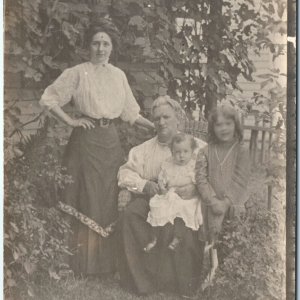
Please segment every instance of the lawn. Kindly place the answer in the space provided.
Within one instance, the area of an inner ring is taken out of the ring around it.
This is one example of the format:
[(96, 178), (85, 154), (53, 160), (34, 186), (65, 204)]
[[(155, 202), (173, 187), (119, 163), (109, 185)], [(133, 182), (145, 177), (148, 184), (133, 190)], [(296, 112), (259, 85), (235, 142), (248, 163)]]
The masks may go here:
[[(93, 278), (88, 278), (76, 279), (72, 276), (67, 277), (69, 278), (58, 281), (48, 278), (44, 280), (40, 278), (40, 284), (36, 285), (32, 284), (33, 288), (28, 290), (28, 286), (32, 285), (28, 281), (28, 285), (19, 286), (14, 289), (14, 297), (6, 298), (8, 300), (83, 300), (81, 299), (88, 300), (137, 300), (141, 299), (150, 300), (178, 300), (182, 298), (174, 294), (163, 293), (159, 293), (148, 296), (137, 296), (121, 288), (116, 278), (105, 279)], [(261, 170), (257, 169), (254, 176), (251, 177), (250, 184), (250, 190), (260, 194), (258, 198), (266, 199), (265, 194), (266, 191), (264, 183), (265, 173)], [(279, 207), (283, 210), (284, 195), (277, 194), (274, 198), (273, 206), (273, 210)], [(197, 299), (210, 299), (210, 290), (211, 289), (207, 289), (204, 294), (198, 296)], [(209, 260), (207, 255), (204, 260), (204, 269), (207, 271), (209, 267)], [(284, 214), (282, 214), (280, 222), (281, 226), (285, 225)], [(266, 200), (259, 204), (265, 206), (267, 205)]]
[(140, 296), (140, 297), (122, 289), (120, 287), (116, 279), (75, 279), (70, 279), (58, 282), (52, 281), (42, 285), (44, 286), (39, 291), (35, 286), (35, 290), (31, 290), (29, 293), (23, 290), (15, 297), (9, 299), (12, 300), (77, 300), (127, 300), (177, 300), (181, 299), (173, 294), (155, 294), (148, 296)]

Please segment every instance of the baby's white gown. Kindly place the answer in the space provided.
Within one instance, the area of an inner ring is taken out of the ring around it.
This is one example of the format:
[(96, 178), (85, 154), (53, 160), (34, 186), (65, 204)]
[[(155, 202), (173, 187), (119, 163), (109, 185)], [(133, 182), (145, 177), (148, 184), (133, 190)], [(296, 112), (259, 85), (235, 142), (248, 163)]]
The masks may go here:
[(186, 200), (182, 199), (175, 191), (175, 187), (183, 186), (187, 184), (194, 183), (195, 185), (195, 158), (193, 158), (185, 165), (176, 165), (172, 157), (171, 157), (162, 164), (160, 173), (158, 179), (163, 185), (167, 186), (168, 192), (163, 195), (156, 195), (150, 199), (150, 211), (148, 215), (147, 222), (154, 226), (163, 226), (169, 222), (174, 225), (174, 219), (177, 217), (181, 218), (185, 223), (185, 225), (193, 230), (198, 230), (203, 221), (202, 219), (201, 204), (200, 198), (196, 197)]

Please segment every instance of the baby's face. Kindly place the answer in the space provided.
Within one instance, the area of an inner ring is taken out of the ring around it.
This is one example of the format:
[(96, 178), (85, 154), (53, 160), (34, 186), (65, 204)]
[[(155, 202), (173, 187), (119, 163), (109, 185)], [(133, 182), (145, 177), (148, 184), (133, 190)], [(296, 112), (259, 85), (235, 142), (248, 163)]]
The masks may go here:
[(176, 164), (181, 165), (186, 165), (190, 160), (192, 156), (193, 152), (189, 141), (182, 141), (184, 142), (176, 143), (173, 146), (172, 153)]

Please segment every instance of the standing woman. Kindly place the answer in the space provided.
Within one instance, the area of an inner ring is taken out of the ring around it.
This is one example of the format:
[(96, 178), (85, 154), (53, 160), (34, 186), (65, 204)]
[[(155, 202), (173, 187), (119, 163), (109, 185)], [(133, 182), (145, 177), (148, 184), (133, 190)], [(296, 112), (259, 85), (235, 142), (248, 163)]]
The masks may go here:
[[(153, 128), (153, 124), (139, 114), (140, 109), (129, 86), (126, 76), (123, 71), (109, 63), (110, 55), (116, 48), (119, 37), (118, 31), (114, 25), (106, 20), (93, 26), (90, 31), (90, 61), (86, 62), (65, 70), (56, 80), (53, 84), (47, 87), (40, 101), (41, 105), (49, 110), (64, 122), (73, 128), (71, 136), (64, 155), (64, 164), (72, 178), (73, 182), (66, 187), (63, 192), (63, 201), (94, 221), (104, 228), (113, 222), (117, 217), (117, 172), (123, 161), (123, 153), (114, 123), (115, 119), (119, 118), (131, 124), (136, 124), (149, 128)], [(103, 238), (83, 224), (75, 220), (72, 228), (74, 232), (71, 241), (71, 246), (75, 253), (71, 258), (71, 266), (76, 275), (92, 275), (97, 276), (111, 273), (115, 271), (115, 261), (114, 252), (116, 247), (113, 235)], [(75, 106), (81, 114), (81, 118), (73, 119), (60, 108), (72, 99), (75, 101)]]

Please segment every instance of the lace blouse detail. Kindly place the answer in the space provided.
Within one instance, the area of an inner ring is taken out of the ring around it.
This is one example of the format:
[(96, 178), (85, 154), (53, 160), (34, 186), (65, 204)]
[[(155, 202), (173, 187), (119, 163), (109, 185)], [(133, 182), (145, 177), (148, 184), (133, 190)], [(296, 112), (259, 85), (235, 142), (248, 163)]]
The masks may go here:
[(138, 117), (140, 109), (133, 95), (124, 72), (118, 68), (110, 64), (100, 65), (95, 65), (90, 62), (86, 62), (65, 70), (51, 85), (47, 87), (40, 101), (41, 106), (51, 109), (56, 105), (63, 106), (73, 99), (75, 103), (75, 107), (83, 114), (87, 115), (94, 118), (107, 118), (112, 119), (120, 117), (124, 121), (134, 123)]

